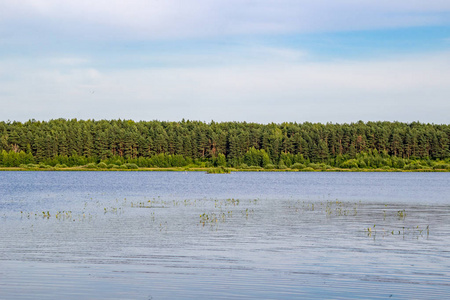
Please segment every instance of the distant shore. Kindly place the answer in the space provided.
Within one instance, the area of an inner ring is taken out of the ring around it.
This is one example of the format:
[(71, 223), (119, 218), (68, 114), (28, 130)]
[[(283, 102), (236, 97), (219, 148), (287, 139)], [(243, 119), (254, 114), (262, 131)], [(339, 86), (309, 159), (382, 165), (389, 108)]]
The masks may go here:
[(422, 169), (408, 170), (391, 168), (387, 169), (382, 168), (372, 169), (361, 169), (363, 168), (353, 169), (334, 168), (328, 169), (316, 169), (308, 168), (297, 170), (299, 169), (292, 169), (288, 168), (284, 169), (277, 169), (249, 168), (245, 169), (235, 168), (227, 168), (228, 172), (214, 172), (214, 170), (219, 168), (198, 168), (194, 167), (190, 168), (180, 167), (158, 168), (142, 168), (134, 169), (112, 168), (87, 168), (84, 166), (79, 166), (73, 167), (60, 168), (56, 167), (36, 168), (12, 167), (0, 167), (0, 171), (111, 171), (156, 172), (166, 171), (173, 172), (199, 172), (216, 173), (243, 172), (450, 172), (450, 169)]

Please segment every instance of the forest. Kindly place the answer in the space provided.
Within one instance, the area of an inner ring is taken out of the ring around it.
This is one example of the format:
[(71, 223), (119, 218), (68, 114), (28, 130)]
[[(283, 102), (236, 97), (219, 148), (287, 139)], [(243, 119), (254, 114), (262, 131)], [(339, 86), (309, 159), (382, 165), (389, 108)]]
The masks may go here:
[(129, 168), (208, 167), (231, 167), (241, 169), (278, 169), (323, 170), (336, 168), (357, 169), (450, 170), (450, 125), (391, 122), (359, 122), (348, 124), (340, 124), (300, 123), (264, 124), (241, 122), (207, 122), (183, 120), (178, 122), (117, 120), (98, 120), (57, 119), (48, 121), (30, 120), (24, 123), (15, 121), (0, 122), (0, 167), (27, 167), (32, 168), (85, 166), (87, 168)]

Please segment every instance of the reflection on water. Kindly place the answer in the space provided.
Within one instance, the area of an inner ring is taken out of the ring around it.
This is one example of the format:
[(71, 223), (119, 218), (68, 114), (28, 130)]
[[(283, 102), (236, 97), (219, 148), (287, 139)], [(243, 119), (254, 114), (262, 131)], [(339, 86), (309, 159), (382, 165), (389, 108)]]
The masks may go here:
[(376, 298), (409, 299), (414, 298), (441, 299), (450, 293), (450, 239), (449, 174), (399, 173), (247, 173), (216, 175), (196, 173), (62, 172), (0, 172), (0, 299), (80, 299), (247, 298)]

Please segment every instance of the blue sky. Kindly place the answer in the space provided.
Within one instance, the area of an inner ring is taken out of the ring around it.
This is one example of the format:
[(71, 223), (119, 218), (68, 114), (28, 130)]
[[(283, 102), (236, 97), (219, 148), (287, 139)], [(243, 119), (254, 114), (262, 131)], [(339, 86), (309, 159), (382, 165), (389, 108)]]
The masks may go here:
[(0, 120), (15, 120), (67, 118), (91, 119), (178, 120), (274, 122), (348, 122), (381, 120), (411, 122), (450, 123), (450, 2), (438, 0), (427, 3), (423, 1), (362, 1), (242, 0), (149, 0), (111, 1), (1, 0), (0, 8)]

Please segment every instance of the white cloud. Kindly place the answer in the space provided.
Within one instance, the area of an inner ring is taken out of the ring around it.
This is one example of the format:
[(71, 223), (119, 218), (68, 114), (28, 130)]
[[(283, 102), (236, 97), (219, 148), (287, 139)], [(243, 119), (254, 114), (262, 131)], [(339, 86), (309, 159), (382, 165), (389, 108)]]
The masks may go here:
[[(376, 1), (368, 0), (316, 0), (122, 0), (77, 0), (1, 0), (0, 5), (0, 103), (0, 120), (50, 119), (60, 117), (158, 119), (242, 120), (263, 122), (278, 121), (319, 121), (392, 120), (437, 122), (448, 123), (450, 84), (450, 53), (430, 53), (425, 55), (363, 61), (313, 62), (308, 60), (309, 54), (301, 49), (283, 48), (252, 43), (252, 34), (271, 35), (294, 33), (391, 28), (407, 26), (450, 25), (450, 0), (425, 1), (421, 0)], [(191, 48), (173, 50), (170, 45), (154, 49), (147, 45), (151, 53), (141, 50), (116, 49), (112, 51), (105, 44), (89, 43), (94, 39), (112, 40), (125, 39), (148, 41), (152, 39), (179, 39), (175, 44), (179, 47), (184, 39), (191, 44)], [(204, 48), (188, 38), (219, 37), (222, 42), (232, 35), (239, 35), (239, 45), (209, 47), (215, 41), (210, 39)], [(34, 58), (30, 56), (35, 46), (41, 49)], [(59, 43), (66, 43), (62, 50), (58, 47)], [(83, 48), (83, 54), (77, 48)]]
[(81, 31), (84, 35), (98, 38), (105, 37), (165, 38), (184, 37), (200, 37), (248, 34), (265, 34), (372, 29), (408, 26), (449, 24), (450, 2), (446, 0), (425, 1), (421, 0), (373, 1), (365, 0), (318, 0), (314, 1), (298, 0), (175, 0), (99, 0), (95, 1), (79, 0), (75, 1), (45, 0), (3, 0), (0, 6), (0, 17), (3, 23), (30, 26), (28, 30), (33, 31), (35, 26), (42, 27), (44, 32), (79, 35)]
[(182, 118), (206, 120), (241, 120), (263, 122), (299, 121), (344, 122), (362, 120), (391, 120), (448, 123), (450, 87), (447, 82), (450, 77), (450, 52), (373, 61), (346, 61), (330, 63), (299, 62), (292, 64), (281, 64), (271, 61), (245, 65), (162, 69), (134, 69), (107, 72), (88, 67), (70, 67), (48, 68), (36, 67), (28, 62), (12, 61), (0, 62), (0, 77), (9, 75), (10, 81), (0, 81), (0, 105), (5, 108), (0, 113), (0, 119), (18, 120), (60, 118), (120, 118), (178, 120)]
[(195, 51), (185, 52), (182, 51), (174, 53), (162, 51), (155, 53), (146, 54), (142, 53), (128, 57), (125, 52), (122, 57), (125, 61), (128, 59), (141, 63), (143, 65), (155, 65), (164, 66), (168, 68), (178, 67), (182, 66), (186, 67), (225, 66), (247, 65), (258, 64), (262, 62), (277, 64), (289, 64), (296, 63), (307, 60), (310, 57), (308, 52), (301, 50), (279, 47), (273, 47), (255, 44), (242, 44), (224, 48), (210, 50), (205, 47), (205, 49), (195, 49)]

